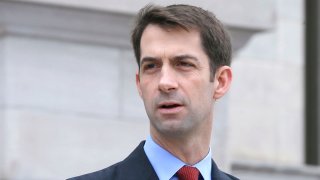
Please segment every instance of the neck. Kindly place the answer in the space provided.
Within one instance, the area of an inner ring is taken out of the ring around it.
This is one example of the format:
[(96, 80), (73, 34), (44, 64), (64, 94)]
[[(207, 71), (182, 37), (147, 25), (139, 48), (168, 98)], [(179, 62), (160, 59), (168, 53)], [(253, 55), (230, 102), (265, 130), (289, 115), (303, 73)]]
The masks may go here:
[(209, 151), (211, 134), (211, 127), (209, 132), (204, 131), (195, 135), (194, 134), (190, 135), (174, 136), (176, 137), (168, 136), (169, 135), (155, 133), (151, 131), (151, 135), (154, 141), (159, 145), (184, 162), (189, 165), (193, 165), (199, 162), (203, 159), (205, 158)]

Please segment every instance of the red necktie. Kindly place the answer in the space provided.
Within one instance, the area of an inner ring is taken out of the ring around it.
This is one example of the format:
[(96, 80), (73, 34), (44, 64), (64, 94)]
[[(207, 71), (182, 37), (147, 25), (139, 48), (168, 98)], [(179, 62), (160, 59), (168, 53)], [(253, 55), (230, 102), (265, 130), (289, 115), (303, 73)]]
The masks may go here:
[(198, 180), (200, 172), (199, 171), (197, 168), (189, 166), (184, 166), (178, 170), (177, 175), (179, 179), (180, 180)]

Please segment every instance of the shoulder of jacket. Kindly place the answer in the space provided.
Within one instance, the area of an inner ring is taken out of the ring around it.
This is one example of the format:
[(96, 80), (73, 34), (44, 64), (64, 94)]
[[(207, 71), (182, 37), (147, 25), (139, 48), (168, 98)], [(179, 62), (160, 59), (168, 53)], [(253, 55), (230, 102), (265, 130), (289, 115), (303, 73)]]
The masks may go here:
[(223, 177), (223, 178), (220, 179), (227, 180), (238, 180), (240, 179), (236, 177), (227, 173), (220, 171)]

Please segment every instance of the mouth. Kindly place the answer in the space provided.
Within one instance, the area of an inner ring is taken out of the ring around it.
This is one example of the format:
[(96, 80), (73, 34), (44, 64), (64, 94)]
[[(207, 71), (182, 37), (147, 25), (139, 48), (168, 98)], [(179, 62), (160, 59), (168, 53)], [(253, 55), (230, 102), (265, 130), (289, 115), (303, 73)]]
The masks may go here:
[(183, 106), (183, 105), (177, 102), (162, 102), (164, 103), (160, 103), (158, 107), (159, 110), (161, 114), (174, 114), (180, 112)]

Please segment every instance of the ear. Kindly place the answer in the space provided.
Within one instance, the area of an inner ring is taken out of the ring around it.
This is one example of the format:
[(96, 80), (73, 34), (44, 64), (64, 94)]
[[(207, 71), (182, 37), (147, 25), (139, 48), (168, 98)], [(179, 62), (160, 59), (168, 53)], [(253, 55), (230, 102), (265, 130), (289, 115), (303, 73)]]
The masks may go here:
[(142, 97), (141, 86), (140, 85), (140, 81), (139, 70), (137, 70), (136, 75), (136, 86), (139, 93), (140, 97)]
[(214, 99), (218, 99), (222, 97), (225, 93), (226, 94), (230, 87), (232, 79), (232, 71), (231, 67), (227, 66), (223, 66), (219, 68), (218, 68), (215, 74), (214, 85), (214, 93), (213, 97)]

